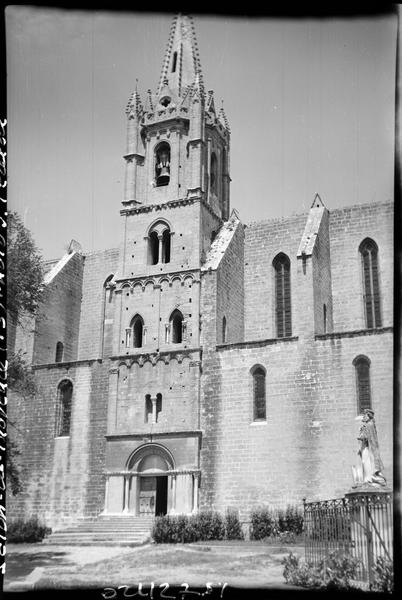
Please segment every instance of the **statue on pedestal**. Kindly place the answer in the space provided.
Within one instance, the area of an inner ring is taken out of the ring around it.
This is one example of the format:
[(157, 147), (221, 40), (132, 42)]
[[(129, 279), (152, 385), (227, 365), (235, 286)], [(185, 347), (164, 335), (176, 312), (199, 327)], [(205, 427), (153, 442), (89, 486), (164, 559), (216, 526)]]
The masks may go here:
[(384, 468), (380, 455), (378, 440), (374, 416), (374, 412), (370, 409), (365, 409), (363, 415), (358, 437), (359, 443), (358, 455), (360, 460), (358, 465), (352, 467), (355, 487), (365, 486), (365, 485), (377, 487), (386, 485), (386, 481), (382, 472)]

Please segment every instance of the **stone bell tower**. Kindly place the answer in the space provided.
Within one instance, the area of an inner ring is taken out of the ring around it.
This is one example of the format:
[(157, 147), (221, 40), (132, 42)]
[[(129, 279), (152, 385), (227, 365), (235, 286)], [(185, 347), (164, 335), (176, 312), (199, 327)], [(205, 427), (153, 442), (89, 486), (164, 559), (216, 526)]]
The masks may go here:
[(114, 297), (113, 340), (110, 361), (107, 450), (107, 480), (105, 509), (107, 513), (127, 512), (140, 516), (197, 510), (200, 467), (201, 430), (200, 425), (200, 387), (201, 369), (200, 326), (201, 269), (215, 235), (229, 216), (229, 151), (230, 133), (223, 107), (217, 114), (212, 91), (205, 92), (193, 21), (190, 16), (178, 15), (173, 21), (157, 90), (154, 94), (149, 90), (144, 103), (137, 89), (132, 95), (127, 106), (127, 137), (125, 190), (122, 211), (123, 230), (118, 270), (110, 284)]
[(127, 106), (128, 125), (127, 132), (126, 177), (124, 207), (148, 204), (158, 204), (184, 198), (200, 198), (207, 202), (219, 217), (226, 220), (229, 212), (229, 126), (222, 107), (217, 114), (212, 91), (205, 93), (204, 85), (194, 27), (191, 16), (178, 15), (173, 21), (157, 90), (155, 94), (148, 90), (144, 106), (137, 89), (132, 95)]

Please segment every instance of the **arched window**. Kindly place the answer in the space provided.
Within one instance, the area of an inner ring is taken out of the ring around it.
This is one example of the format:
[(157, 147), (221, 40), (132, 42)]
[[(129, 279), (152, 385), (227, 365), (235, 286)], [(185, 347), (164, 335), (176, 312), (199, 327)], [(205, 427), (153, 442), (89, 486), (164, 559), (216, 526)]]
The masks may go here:
[(141, 348), (143, 345), (144, 322), (141, 316), (137, 314), (132, 320), (130, 326), (131, 331), (132, 329), (132, 333), (133, 347), (136, 348)]
[(218, 163), (217, 158), (215, 153), (214, 152), (211, 154), (210, 169), (210, 188), (212, 193), (216, 195), (217, 194), (218, 172)]
[(222, 343), (226, 343), (227, 339), (227, 323), (225, 315), (222, 320)]
[(171, 232), (167, 223), (163, 221), (159, 221), (152, 226), (148, 234), (148, 264), (155, 265), (161, 263), (169, 263), (171, 259)]
[(265, 380), (266, 376), (266, 372), (264, 368), (260, 366), (255, 366), (251, 371), (253, 379), (253, 417), (254, 421), (259, 420), (266, 420), (266, 385)]
[(355, 369), (356, 376), (357, 406), (358, 414), (361, 414), (366, 409), (371, 409), (371, 400), (370, 377), (370, 360), (364, 356), (358, 356), (353, 362)]
[(275, 275), (275, 300), (276, 304), (275, 308), (276, 318), (276, 334), (278, 338), (291, 336), (292, 332), (291, 319), (291, 301), (290, 278), (290, 260), (286, 255), (281, 253), (275, 257), (273, 264)]
[(169, 184), (170, 178), (170, 145), (166, 142), (161, 142), (157, 147), (155, 151), (155, 174), (156, 186), (164, 186)]
[(158, 393), (155, 398), (148, 394), (145, 397), (145, 423), (157, 423), (159, 414), (162, 410), (162, 394)]
[(362, 272), (364, 296), (366, 327), (369, 328), (381, 327), (380, 293), (379, 288), (378, 263), (378, 248), (376, 243), (372, 239), (366, 238), (361, 244), (359, 248), (362, 262)]
[(170, 319), (170, 323), (171, 339), (172, 343), (181, 343), (183, 338), (183, 329), (184, 321), (182, 313), (176, 309), (171, 315)]
[(70, 434), (71, 415), (73, 386), (70, 380), (64, 380), (59, 384), (57, 394), (57, 403), (56, 426), (56, 436), (69, 436)]
[(57, 342), (56, 346), (55, 363), (62, 362), (63, 358), (64, 347), (62, 342), (58, 341), (60, 342)]

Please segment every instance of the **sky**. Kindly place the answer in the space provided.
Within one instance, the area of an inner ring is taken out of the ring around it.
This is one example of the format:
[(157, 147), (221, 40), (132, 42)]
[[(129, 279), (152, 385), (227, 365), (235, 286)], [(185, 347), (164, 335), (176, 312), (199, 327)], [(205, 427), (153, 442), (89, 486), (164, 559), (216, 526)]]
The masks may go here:
[[(206, 90), (213, 89), (217, 108), (223, 103), (231, 128), (230, 172), (231, 178), (231, 207), (237, 210), (243, 223), (281, 217), (307, 212), (317, 191), (328, 209), (393, 199), (396, 15), (321, 19), (251, 18), (193, 14)], [(123, 196), (126, 123), (125, 107), (136, 84), (144, 101), (147, 88), (156, 91), (173, 15), (158, 13), (118, 13), (10, 5), (6, 10), (8, 132), (8, 209), (19, 211), (46, 260), (63, 256), (72, 238), (78, 241), (86, 252), (119, 246), (121, 234), (120, 211)]]

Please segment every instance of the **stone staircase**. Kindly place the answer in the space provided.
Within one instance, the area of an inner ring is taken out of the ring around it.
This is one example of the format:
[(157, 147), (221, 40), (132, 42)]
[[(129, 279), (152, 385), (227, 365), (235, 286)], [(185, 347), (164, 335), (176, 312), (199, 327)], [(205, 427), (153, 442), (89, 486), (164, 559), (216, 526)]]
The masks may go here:
[(129, 515), (119, 516), (112, 516), (102, 515), (94, 519), (81, 519), (76, 525), (54, 531), (51, 535), (43, 540), (44, 544), (68, 546), (79, 545), (136, 546), (143, 544), (150, 539), (153, 522), (153, 517), (137, 517)]

